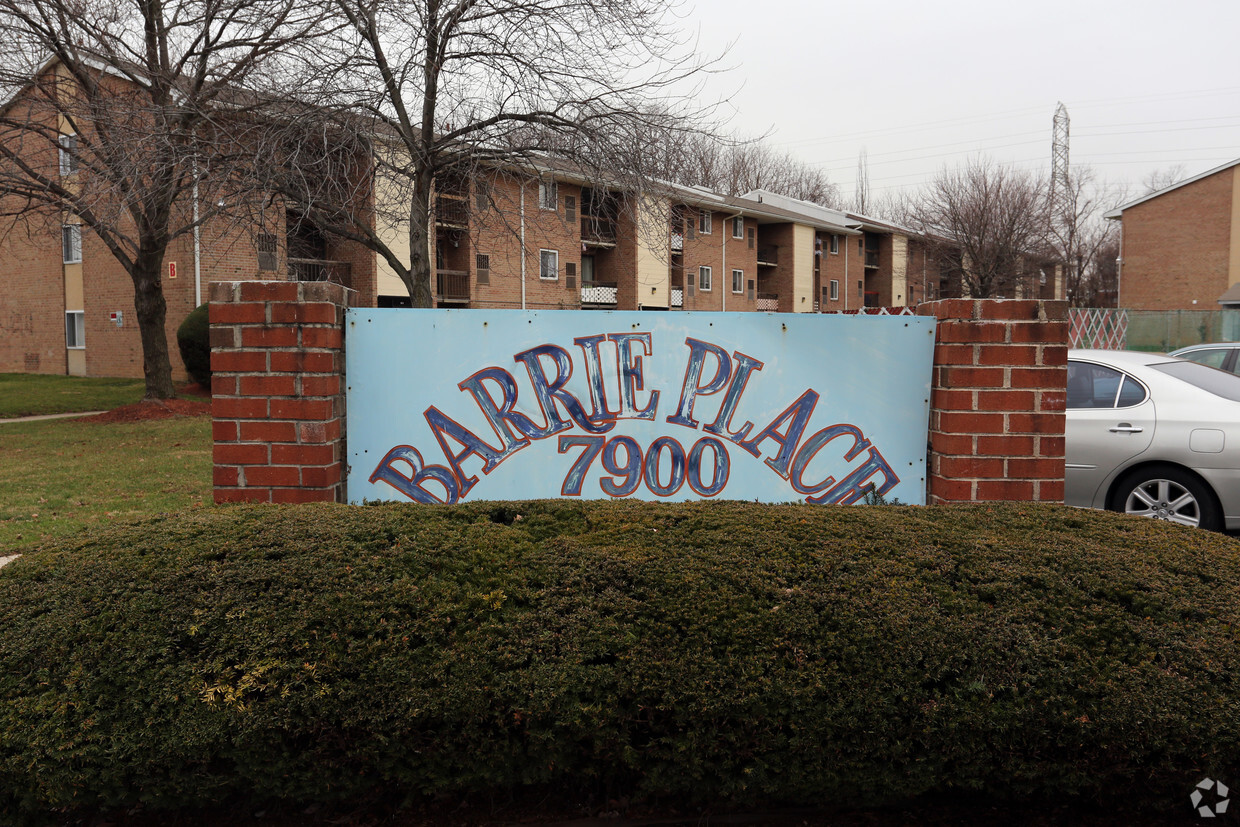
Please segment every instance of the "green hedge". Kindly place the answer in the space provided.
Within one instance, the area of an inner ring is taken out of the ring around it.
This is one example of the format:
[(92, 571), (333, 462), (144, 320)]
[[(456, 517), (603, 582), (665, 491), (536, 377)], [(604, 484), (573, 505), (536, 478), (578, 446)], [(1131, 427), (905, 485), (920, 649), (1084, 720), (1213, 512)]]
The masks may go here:
[(1240, 543), (1223, 536), (1130, 518), (1049, 506), (922, 508), (558, 502), (497, 505), (232, 507), (147, 519), (30, 554), (0, 572), (0, 812), (9, 818), (67, 807), (187, 807), (228, 800), (342, 801), (383, 793), (412, 796), (528, 789), (734, 803), (874, 805), (963, 790), (1005, 800), (1120, 802), (1134, 808), (1184, 808), (1193, 785), (1207, 774), (1240, 786)]

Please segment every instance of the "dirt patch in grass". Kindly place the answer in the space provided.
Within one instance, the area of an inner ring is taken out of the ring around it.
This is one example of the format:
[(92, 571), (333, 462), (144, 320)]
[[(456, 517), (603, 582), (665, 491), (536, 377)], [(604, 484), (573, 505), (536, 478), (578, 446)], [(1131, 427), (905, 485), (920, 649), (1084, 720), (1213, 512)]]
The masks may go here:
[(169, 399), (167, 400), (147, 400), (137, 403), (120, 407), (104, 413), (82, 419), (83, 422), (102, 424), (125, 422), (136, 422), (170, 418), (177, 416), (197, 416), (210, 414), (211, 404), (209, 399)]

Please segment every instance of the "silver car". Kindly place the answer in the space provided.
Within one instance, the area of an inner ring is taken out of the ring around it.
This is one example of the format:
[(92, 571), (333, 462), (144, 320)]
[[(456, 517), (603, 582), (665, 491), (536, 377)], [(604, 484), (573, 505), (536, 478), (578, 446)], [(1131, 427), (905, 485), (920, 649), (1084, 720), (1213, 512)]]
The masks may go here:
[(1166, 355), (1123, 351), (1070, 350), (1067, 386), (1065, 502), (1070, 505), (1109, 509), (1215, 530), (1240, 528), (1240, 376)]
[(1172, 351), (1169, 355), (1203, 364), (1233, 373), (1240, 374), (1240, 343), (1216, 343), (1195, 345)]

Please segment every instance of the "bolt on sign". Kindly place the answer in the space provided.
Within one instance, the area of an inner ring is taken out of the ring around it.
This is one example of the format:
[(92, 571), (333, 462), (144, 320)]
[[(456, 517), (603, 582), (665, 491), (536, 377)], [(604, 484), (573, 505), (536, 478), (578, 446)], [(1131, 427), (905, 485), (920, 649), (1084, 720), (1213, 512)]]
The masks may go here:
[(348, 493), (351, 501), (395, 500), (428, 503), (563, 497), (683, 500), (714, 498), (773, 502), (854, 503), (871, 492), (907, 503), (924, 504), (928, 418), (935, 320), (923, 317), (565, 311), (349, 309), (346, 318)]

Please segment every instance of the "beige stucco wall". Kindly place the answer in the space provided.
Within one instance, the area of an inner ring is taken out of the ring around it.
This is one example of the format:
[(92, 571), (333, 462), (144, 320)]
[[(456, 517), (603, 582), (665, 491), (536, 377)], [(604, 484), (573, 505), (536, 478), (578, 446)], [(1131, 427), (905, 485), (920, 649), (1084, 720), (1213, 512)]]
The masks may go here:
[(668, 307), (670, 298), (669, 279), (670, 235), (668, 231), (671, 203), (666, 199), (643, 196), (638, 206), (638, 240), (636, 258), (637, 304), (643, 306)]
[(899, 234), (893, 234), (891, 238), (892, 248), (891, 304), (895, 306), (905, 306), (908, 302), (909, 293), (908, 286), (908, 270), (909, 246), (907, 237)]
[[(385, 218), (379, 218), (378, 235), (406, 266), (410, 260), (408, 219), (394, 223), (390, 214)], [(408, 290), (387, 261), (376, 253), (377, 287), (378, 295), (408, 296)], [(392, 213), (397, 205), (396, 193), (397, 185), (389, 178), (381, 177), (376, 180), (376, 205), (386, 205), (386, 212)]]
[(1228, 286), (1240, 282), (1240, 175), (1233, 175), (1233, 183), (1231, 213), (1230, 246), (1228, 282)]
[(813, 274), (815, 230), (811, 227), (798, 224), (793, 226), (793, 312), (812, 312), (814, 307), (813, 302)]

